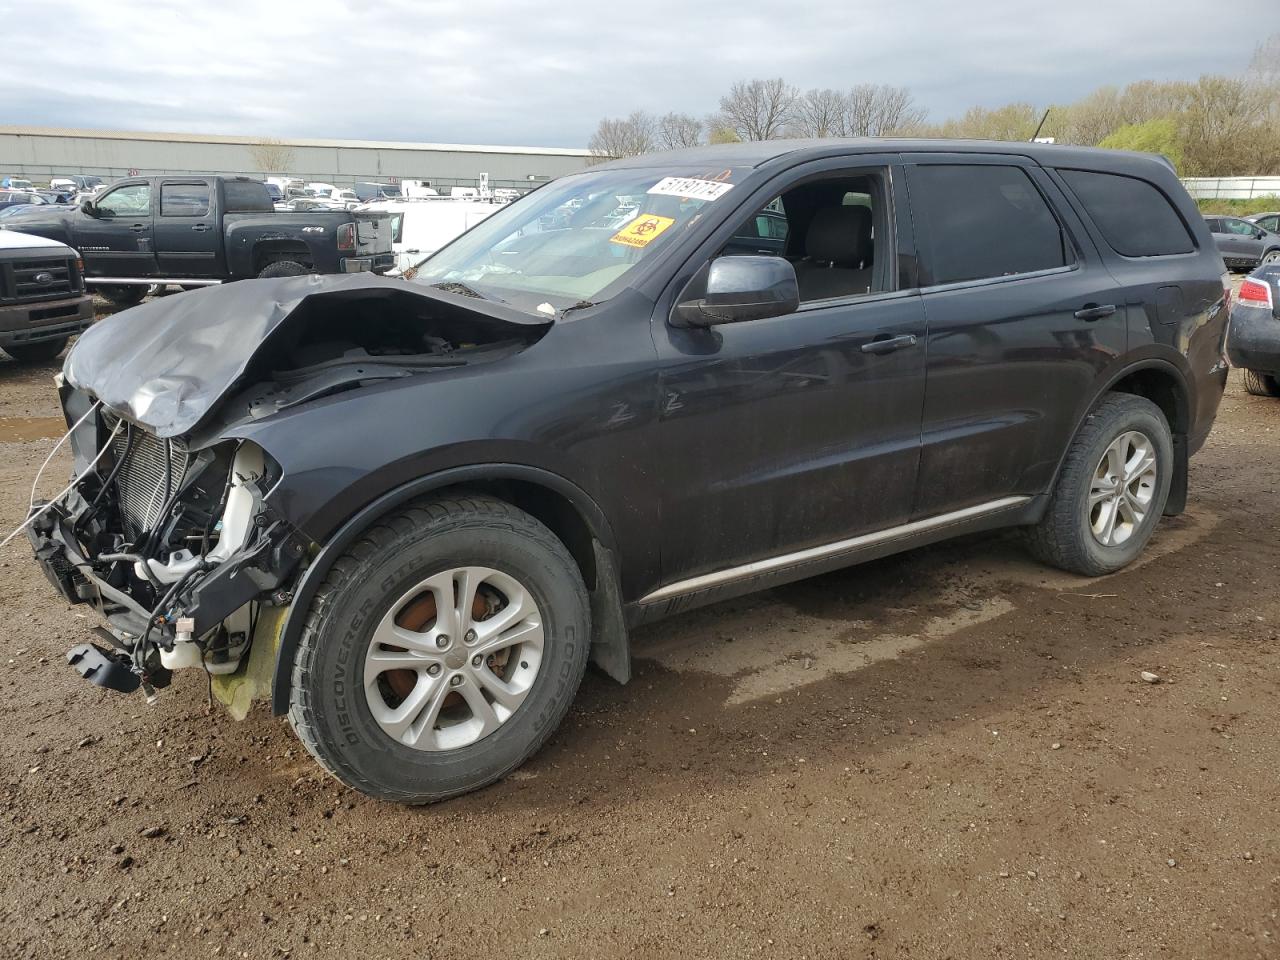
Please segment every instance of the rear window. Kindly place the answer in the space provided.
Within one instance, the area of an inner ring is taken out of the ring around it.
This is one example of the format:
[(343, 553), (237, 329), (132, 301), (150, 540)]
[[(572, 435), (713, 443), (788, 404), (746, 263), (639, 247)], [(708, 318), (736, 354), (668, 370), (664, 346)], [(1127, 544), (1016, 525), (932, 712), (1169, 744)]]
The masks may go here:
[(248, 181), (226, 180), (223, 185), (227, 212), (244, 212), (273, 211), (274, 207), (263, 183), (256, 181)]
[(1075, 261), (1062, 229), (1047, 203), (1026, 173), (1018, 167), (998, 165), (956, 165), (921, 165), (914, 169), (910, 184), (913, 212), (925, 222), (931, 248), (930, 264), (931, 284), (941, 284), (1030, 273), (1066, 266)]
[(1119, 254), (1129, 257), (1149, 257), (1190, 253), (1195, 249), (1193, 240), (1184, 222), (1165, 195), (1153, 185), (1143, 180), (1123, 175), (1064, 169), (1058, 171), (1074, 192), (1110, 246)]

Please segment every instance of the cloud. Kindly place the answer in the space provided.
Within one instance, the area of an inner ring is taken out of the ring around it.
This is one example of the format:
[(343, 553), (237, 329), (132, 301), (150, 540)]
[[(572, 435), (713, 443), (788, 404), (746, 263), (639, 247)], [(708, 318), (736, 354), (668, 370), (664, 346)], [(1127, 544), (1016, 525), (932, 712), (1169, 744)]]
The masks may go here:
[[(802, 87), (878, 82), (908, 86), (938, 121), (976, 104), (991, 106), (1017, 99), (1042, 105), (1071, 101), (1099, 85), (1144, 79), (1192, 79), (1203, 72), (1238, 72), (1251, 54), (1236, 30), (1194, 30), (1221, 8), (1204, 0), (1162, 0), (1157, 17), (1149, 0), (1076, 0), (1067, 8), (1018, 0), (917, 0), (892, 5), (876, 0), (795, 0), (791, 3), (652, 0), (642, 3), (563, 2), (546, 8), (497, 0), (305, 0), (221, 0), (217, 4), (59, 0), (57, 26), (9, 40), (0, 64), (6, 123), (239, 134), (582, 146), (602, 116), (621, 116), (637, 108), (705, 115), (733, 80), (780, 75)], [(1276, 0), (1236, 0), (1234, 23), (1266, 22)], [(0, 0), (0, 22), (23, 23), (26, 0)]]

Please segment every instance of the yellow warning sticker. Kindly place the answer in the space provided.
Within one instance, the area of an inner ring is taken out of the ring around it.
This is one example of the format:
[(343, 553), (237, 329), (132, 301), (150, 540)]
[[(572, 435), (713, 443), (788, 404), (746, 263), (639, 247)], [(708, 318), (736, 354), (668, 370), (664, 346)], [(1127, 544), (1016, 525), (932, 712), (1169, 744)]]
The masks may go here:
[(610, 238), (611, 242), (617, 243), (632, 247), (645, 247), (676, 222), (674, 218), (645, 214), (641, 214), (627, 224)]

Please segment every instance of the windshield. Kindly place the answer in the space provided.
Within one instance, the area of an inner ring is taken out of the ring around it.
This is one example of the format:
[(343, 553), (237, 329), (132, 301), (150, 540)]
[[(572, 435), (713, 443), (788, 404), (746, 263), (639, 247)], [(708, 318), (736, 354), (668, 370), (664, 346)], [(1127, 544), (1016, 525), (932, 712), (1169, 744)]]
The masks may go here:
[(392, 198), (401, 196), (401, 191), (399, 187), (393, 185), (391, 186), (385, 186), (381, 187), (381, 192), (384, 197)]
[(502, 301), (527, 312), (554, 313), (578, 304), (599, 302), (617, 293), (640, 262), (672, 244), (699, 219), (705, 209), (730, 190), (746, 171), (742, 168), (712, 171), (656, 168), (603, 170), (564, 177), (499, 210), (422, 264), (414, 282), (447, 285), (456, 292)]

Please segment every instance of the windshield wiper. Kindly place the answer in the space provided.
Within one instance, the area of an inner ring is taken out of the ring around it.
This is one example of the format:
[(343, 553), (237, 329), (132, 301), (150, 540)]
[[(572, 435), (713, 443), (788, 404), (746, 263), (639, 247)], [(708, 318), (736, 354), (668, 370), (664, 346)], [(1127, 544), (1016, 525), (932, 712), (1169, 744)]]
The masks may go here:
[(463, 283), (454, 281), (448, 281), (435, 283), (430, 285), (433, 288), (452, 294), (485, 300), (492, 299), (497, 299), (487, 297)]
[(559, 316), (562, 317), (574, 311), (587, 309), (598, 305), (594, 302), (585, 299), (564, 308), (560, 311)]

